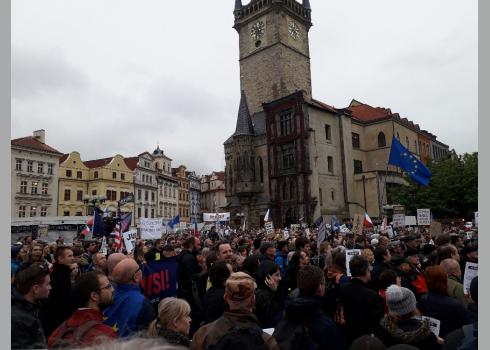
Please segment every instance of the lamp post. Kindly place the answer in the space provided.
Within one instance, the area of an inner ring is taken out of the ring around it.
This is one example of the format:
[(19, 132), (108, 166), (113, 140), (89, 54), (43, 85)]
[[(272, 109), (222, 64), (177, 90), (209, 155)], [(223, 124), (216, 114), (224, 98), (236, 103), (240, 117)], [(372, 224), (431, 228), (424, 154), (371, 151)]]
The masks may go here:
[(237, 215), (236, 216), (240, 219), (240, 228), (243, 228), (243, 220), (244, 216), (245, 216), (243, 212), (239, 212), (235, 214)]
[(93, 214), (94, 208), (105, 202), (107, 198), (105, 196), (101, 195), (95, 195), (89, 196), (91, 195), (85, 195), (83, 199), (84, 204), (87, 206), (87, 216)]

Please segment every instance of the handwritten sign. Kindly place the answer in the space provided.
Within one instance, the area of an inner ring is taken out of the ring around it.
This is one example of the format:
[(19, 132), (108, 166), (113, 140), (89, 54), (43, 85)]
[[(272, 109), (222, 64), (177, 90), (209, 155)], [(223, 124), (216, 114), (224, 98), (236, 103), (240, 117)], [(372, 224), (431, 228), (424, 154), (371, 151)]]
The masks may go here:
[(421, 316), (421, 320), (424, 321), (424, 320), (428, 321), (431, 332), (435, 334), (437, 336), (439, 336), (440, 330), (440, 324), (441, 324), (440, 320), (425, 316)]
[(134, 249), (135, 244), (137, 237), (137, 232), (135, 231), (127, 231), (122, 234), (123, 236), (126, 249), (126, 250), (128, 254), (132, 252)]
[(160, 239), (162, 235), (163, 231), (163, 226), (162, 219), (140, 218), (139, 220), (141, 236), (142, 239)]
[(351, 250), (346, 250), (346, 266), (347, 274), (350, 278), (351, 274), (349, 264), (353, 257), (361, 254), (361, 250), (359, 249), (349, 249)]
[(473, 278), (477, 276), (478, 276), (478, 264), (469, 262), (466, 262), (466, 264), (464, 276), (464, 290), (465, 294), (469, 294), (470, 285)]
[(429, 226), (430, 226), (431, 222), (431, 216), (430, 209), (417, 209), (417, 222), (419, 226), (424, 226), (422, 225)]
[(355, 214), (353, 221), (353, 226), (351, 231), (354, 235), (358, 235), (362, 234), (364, 219), (364, 215), (360, 214)]
[(405, 214), (393, 214), (393, 226), (394, 228), (403, 227), (405, 226)]
[(265, 228), (268, 235), (272, 234), (274, 231), (274, 229), (273, 222), (269, 221), (264, 223)]

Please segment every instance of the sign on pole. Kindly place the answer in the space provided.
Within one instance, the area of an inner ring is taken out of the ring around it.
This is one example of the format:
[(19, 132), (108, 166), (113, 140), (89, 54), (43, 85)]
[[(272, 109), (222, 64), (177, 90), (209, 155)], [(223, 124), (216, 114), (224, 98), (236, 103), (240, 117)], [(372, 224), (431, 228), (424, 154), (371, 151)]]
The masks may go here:
[(361, 254), (361, 250), (359, 249), (349, 249), (351, 250), (346, 250), (346, 266), (347, 274), (350, 278), (351, 276), (351, 274), (349, 264), (353, 257)]
[(403, 227), (405, 226), (405, 210), (404, 206), (400, 205), (394, 205), (393, 208), (393, 226), (394, 228)]
[(425, 225), (426, 226), (430, 226), (431, 222), (431, 216), (430, 209), (417, 209), (417, 222), (419, 226)]
[(129, 254), (134, 250), (135, 244), (137, 237), (137, 231), (132, 230), (130, 231), (124, 232), (123, 235), (125, 245), (127, 253)]
[(141, 239), (160, 239), (162, 235), (163, 230), (162, 219), (140, 218), (139, 224), (140, 224)]
[(272, 234), (274, 232), (274, 228), (273, 223), (272, 221), (267, 221), (269, 222), (265, 222), (264, 224), (267, 234), (268, 235)]
[(360, 214), (355, 214), (353, 221), (353, 226), (351, 231), (354, 235), (358, 235), (362, 234), (364, 219), (364, 215)]

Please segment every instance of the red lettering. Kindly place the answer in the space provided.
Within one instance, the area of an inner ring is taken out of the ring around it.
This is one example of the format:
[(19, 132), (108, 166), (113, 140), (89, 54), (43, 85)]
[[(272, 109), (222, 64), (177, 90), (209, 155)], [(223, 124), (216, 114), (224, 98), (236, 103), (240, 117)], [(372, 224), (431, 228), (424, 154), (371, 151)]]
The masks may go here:
[(162, 292), (166, 290), (165, 285), (165, 277), (164, 272), (162, 269), (160, 272), (161, 284), (162, 288)]
[(169, 269), (165, 270), (166, 278), (166, 288), (168, 289), (170, 288), (169, 279), (169, 270), (167, 270)]
[(147, 284), (146, 295), (149, 297), (151, 295), (152, 291), (152, 285), (153, 279), (152, 275), (149, 275), (147, 278)]
[(152, 292), (154, 294), (158, 294), (161, 292), (161, 288), (160, 277), (159, 273), (156, 273), (152, 274), (154, 284)]

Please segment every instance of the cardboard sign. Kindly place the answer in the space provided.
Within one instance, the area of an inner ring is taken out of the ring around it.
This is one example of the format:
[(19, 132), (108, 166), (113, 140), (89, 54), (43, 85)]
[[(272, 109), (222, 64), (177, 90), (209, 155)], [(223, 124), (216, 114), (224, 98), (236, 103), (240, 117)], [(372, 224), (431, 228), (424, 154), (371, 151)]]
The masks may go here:
[(126, 249), (126, 250), (129, 255), (134, 249), (135, 243), (137, 239), (137, 232), (135, 231), (127, 231), (122, 234), (123, 236)]
[(353, 221), (353, 226), (351, 230), (351, 231), (354, 235), (358, 235), (362, 234), (364, 219), (364, 215), (360, 214), (355, 214)]
[(361, 254), (361, 250), (359, 249), (352, 249), (344, 251), (346, 252), (346, 266), (347, 274), (350, 278), (351, 276), (351, 274), (349, 264), (353, 257)]
[(417, 225), (417, 221), (415, 216), (405, 216), (405, 221), (404, 225), (407, 226), (415, 226)]
[(440, 324), (441, 324), (440, 320), (435, 319), (430, 317), (425, 316), (421, 316), (421, 320), (426, 320), (428, 321), (431, 332), (435, 334), (437, 336), (439, 336), (440, 330)]
[(431, 223), (431, 216), (430, 209), (417, 209), (417, 222), (419, 226), (424, 226), (422, 225), (429, 226)]
[(403, 227), (405, 226), (405, 214), (393, 214), (393, 226), (394, 228)]
[(464, 293), (468, 295), (469, 293), (470, 286), (471, 282), (474, 277), (478, 276), (478, 264), (469, 262), (466, 262), (466, 264), (464, 276)]
[(442, 233), (442, 224), (438, 222), (434, 221), (432, 221), (430, 225), (430, 231), (431, 237), (434, 237)]
[(139, 220), (141, 236), (142, 239), (160, 239), (162, 235), (163, 231), (163, 226), (162, 219), (140, 218)]
[(273, 233), (274, 231), (274, 229), (273, 222), (269, 221), (264, 223), (265, 228), (268, 235)]

